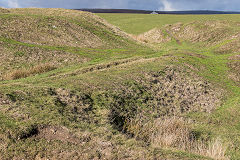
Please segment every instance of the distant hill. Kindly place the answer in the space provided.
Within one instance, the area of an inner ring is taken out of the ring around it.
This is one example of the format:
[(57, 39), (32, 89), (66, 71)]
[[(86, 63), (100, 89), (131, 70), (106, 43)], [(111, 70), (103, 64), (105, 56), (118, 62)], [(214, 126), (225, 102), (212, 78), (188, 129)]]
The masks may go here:
[[(143, 14), (149, 14), (153, 12), (153, 11), (147, 10), (141, 10), (125, 9), (75, 9), (78, 10), (85, 11), (95, 13), (126, 13)], [(160, 14), (240, 14), (240, 12), (226, 11), (219, 11), (203, 10), (193, 10), (191, 11), (155, 11), (156, 12)]]
[(78, 10), (85, 11), (95, 13), (128, 13), (143, 14), (149, 14), (153, 12), (154, 11), (144, 10), (140, 10), (124, 9), (75, 9)]
[(194, 10), (190, 11), (158, 11), (159, 14), (240, 14), (240, 12), (224, 11), (219, 11), (203, 10)]

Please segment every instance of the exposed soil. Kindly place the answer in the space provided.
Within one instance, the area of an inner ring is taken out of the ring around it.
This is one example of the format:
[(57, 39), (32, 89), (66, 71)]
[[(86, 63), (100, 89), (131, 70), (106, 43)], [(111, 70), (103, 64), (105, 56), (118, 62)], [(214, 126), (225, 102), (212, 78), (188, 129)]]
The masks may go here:
[(49, 141), (56, 140), (62, 141), (63, 142), (67, 142), (75, 144), (77, 144), (81, 141), (78, 138), (65, 127), (50, 126), (46, 126), (46, 127), (39, 128), (38, 133), (35, 138), (43, 138)]

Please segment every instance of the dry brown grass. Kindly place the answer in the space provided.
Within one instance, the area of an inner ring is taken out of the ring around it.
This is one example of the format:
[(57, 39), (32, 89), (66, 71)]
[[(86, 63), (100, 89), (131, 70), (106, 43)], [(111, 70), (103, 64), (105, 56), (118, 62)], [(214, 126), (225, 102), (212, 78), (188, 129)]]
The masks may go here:
[(151, 143), (155, 146), (164, 146), (175, 147), (183, 149), (188, 149), (192, 142), (191, 140), (195, 138), (191, 131), (187, 126), (183, 120), (175, 117), (171, 118), (168, 118), (155, 120), (155, 121), (153, 124), (153, 125), (155, 129), (152, 133), (151, 137), (150, 135)]
[(0, 81), (3, 80), (5, 75), (9, 74), (10, 70), (12, 73), (15, 69), (19, 69), (20, 66), (33, 66), (45, 63), (52, 64), (59, 67), (67, 66), (73, 64), (79, 64), (84, 63), (90, 60), (90, 58), (84, 57), (82, 55), (78, 54), (74, 54), (70, 52), (61, 50), (48, 50), (41, 48), (35, 47), (31, 47), (19, 45), (10, 45), (12, 44), (7, 45), (2, 42), (0, 42)]
[(203, 143), (197, 143), (193, 151), (199, 154), (210, 157), (214, 159), (221, 160), (228, 160), (229, 158), (225, 155), (227, 148), (222, 142), (220, 138), (217, 138), (217, 139), (210, 141), (208, 145), (204, 145)]
[(173, 148), (186, 151), (213, 158), (219, 160), (225, 160), (229, 158), (225, 155), (227, 148), (222, 142), (219, 138), (210, 141), (198, 139), (196, 133), (191, 130), (188, 123), (183, 118), (175, 117), (168, 117), (164, 118), (160, 118), (153, 121), (142, 126), (140, 122), (133, 121), (127, 124), (129, 125), (128, 131), (135, 131), (135, 135), (137, 139), (142, 139), (149, 142), (153, 147), (160, 147)]
[(13, 80), (23, 78), (30, 77), (28, 76), (39, 74), (50, 71), (56, 69), (56, 67), (54, 65), (50, 64), (42, 64), (35, 66), (29, 69), (24, 68), (22, 69), (18, 69), (8, 73), (4, 76), (5, 81), (6, 80)]
[(184, 119), (177, 117), (173, 117), (171, 118), (166, 118), (162, 120), (160, 119), (156, 120), (153, 125), (154, 125), (155, 130), (151, 136), (151, 143), (155, 146), (160, 146), (171, 147), (191, 152), (210, 157), (214, 159), (222, 160), (223, 159), (228, 159), (225, 155), (227, 149), (223, 144), (219, 138), (216, 139), (208, 142), (203, 140), (198, 140), (195, 134), (188, 126)]

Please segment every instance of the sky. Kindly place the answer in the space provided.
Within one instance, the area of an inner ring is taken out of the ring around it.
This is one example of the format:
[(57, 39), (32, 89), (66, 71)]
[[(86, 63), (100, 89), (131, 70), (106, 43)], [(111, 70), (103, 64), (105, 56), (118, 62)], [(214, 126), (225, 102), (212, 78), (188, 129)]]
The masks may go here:
[(91, 8), (104, 8), (131, 9), (154, 10), (162, 10), (166, 11), (183, 10), (211, 10), (234, 11), (240, 11), (240, 0), (0, 0), (0, 6), (6, 8), (24, 8), (28, 7), (49, 8), (64, 8), (68, 9)]

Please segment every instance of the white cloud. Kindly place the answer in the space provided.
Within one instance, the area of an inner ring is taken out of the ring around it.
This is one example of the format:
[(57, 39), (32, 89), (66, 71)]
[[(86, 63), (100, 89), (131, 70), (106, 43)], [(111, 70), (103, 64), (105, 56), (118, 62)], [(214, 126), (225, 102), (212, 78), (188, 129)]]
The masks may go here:
[(162, 0), (159, 2), (161, 2), (163, 6), (160, 7), (159, 10), (168, 11), (173, 11), (177, 10), (173, 7), (172, 3), (167, 0)]
[(20, 8), (20, 6), (18, 0), (8, 0), (7, 3), (8, 7), (11, 8)]

